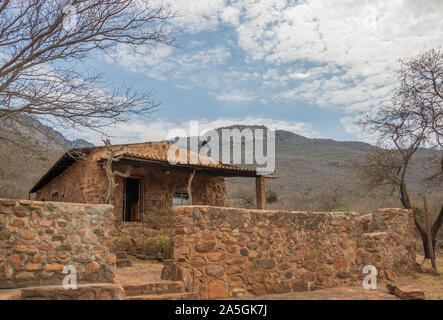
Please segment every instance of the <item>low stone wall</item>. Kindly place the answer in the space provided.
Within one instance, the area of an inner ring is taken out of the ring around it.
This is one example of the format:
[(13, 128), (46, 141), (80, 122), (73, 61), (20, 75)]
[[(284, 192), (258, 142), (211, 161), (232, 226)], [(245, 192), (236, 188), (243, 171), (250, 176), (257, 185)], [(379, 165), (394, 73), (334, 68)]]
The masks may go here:
[(64, 266), (71, 265), (75, 266), (77, 271), (77, 281), (90, 283), (107, 282), (113, 282), (113, 273), (112, 269), (115, 265), (115, 244), (117, 233), (114, 224), (113, 206), (107, 205), (94, 205), (18, 200), (0, 199), (0, 288), (19, 286), (31, 286), (57, 284), (61, 285), (64, 277), (63, 270)]
[(120, 285), (114, 284), (81, 284), (75, 289), (66, 290), (61, 286), (53, 286), (31, 287), (20, 289), (4, 290), (0, 291), (0, 300), (126, 300), (124, 289)]
[(405, 272), (412, 268), (415, 260), (415, 245), (413, 216), (409, 211), (400, 209), (380, 209), (371, 214), (363, 216), (357, 213), (329, 213), (266, 211), (200, 206), (176, 208), (176, 229), (174, 241), (174, 259), (163, 272), (163, 278), (182, 279), (187, 290), (197, 292), (202, 299), (208, 299), (231, 297), (247, 293), (260, 294), (310, 290), (327, 287), (332, 287), (359, 281), (363, 278), (362, 269), (365, 265), (374, 265), (378, 270), (378, 277), (393, 277), (397, 273)]

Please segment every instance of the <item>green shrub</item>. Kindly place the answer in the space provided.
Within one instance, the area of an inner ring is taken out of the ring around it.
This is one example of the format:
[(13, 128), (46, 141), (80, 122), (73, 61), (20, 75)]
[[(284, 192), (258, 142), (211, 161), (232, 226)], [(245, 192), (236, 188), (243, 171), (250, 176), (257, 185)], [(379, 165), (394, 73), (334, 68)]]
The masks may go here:
[(145, 255), (153, 259), (158, 259), (162, 260), (167, 259), (171, 259), (173, 255), (173, 242), (171, 236), (164, 234), (162, 234), (157, 236), (146, 239), (145, 243), (144, 250)]
[(272, 190), (268, 190), (266, 193), (266, 202), (269, 203), (274, 203), (278, 201), (278, 194), (277, 192)]

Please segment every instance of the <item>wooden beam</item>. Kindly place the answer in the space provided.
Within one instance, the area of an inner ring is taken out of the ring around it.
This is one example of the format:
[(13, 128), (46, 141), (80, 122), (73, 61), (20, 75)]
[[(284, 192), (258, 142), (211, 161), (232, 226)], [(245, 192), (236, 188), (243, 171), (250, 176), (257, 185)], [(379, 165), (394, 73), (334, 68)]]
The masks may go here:
[[(179, 170), (188, 172), (192, 173), (194, 170), (200, 174), (209, 174), (227, 177), (257, 177), (256, 172), (252, 171), (244, 171), (235, 169), (229, 170), (231, 169), (212, 167), (201, 167), (193, 165), (179, 164), (173, 165), (168, 163), (164, 161), (143, 161), (123, 158), (113, 162), (115, 163), (136, 166), (147, 167), (151, 167), (160, 168), (166, 170)], [(104, 162), (101, 158), (98, 162)]]
[(257, 205), (257, 209), (261, 209), (265, 210), (266, 208), (266, 196), (265, 183), (264, 176), (259, 176), (257, 177), (256, 178), (256, 195)]

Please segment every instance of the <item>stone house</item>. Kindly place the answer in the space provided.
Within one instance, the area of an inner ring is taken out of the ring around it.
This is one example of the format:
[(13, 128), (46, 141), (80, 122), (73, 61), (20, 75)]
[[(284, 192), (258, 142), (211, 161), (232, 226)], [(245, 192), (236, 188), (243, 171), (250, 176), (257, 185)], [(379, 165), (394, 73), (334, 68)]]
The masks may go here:
[[(225, 177), (256, 177), (257, 203), (258, 208), (265, 209), (265, 196), (264, 177), (257, 175), (256, 170), (241, 168), (235, 166), (214, 162), (210, 164), (203, 164), (200, 160), (195, 164), (183, 163), (171, 164), (168, 160), (168, 151), (171, 145), (166, 141), (118, 145), (113, 147), (120, 148), (119, 159), (113, 162), (113, 169), (123, 173), (130, 169), (130, 176), (126, 177), (115, 176), (117, 186), (111, 203), (114, 207), (116, 219), (123, 222), (151, 222), (157, 220), (160, 216), (172, 213), (174, 206), (190, 204), (187, 189), (190, 176), (195, 172), (191, 187), (193, 205), (205, 205), (227, 207), (228, 203), (225, 181)], [(95, 204), (103, 203), (103, 196), (107, 190), (108, 182), (102, 163), (106, 158), (106, 150), (104, 146), (76, 149), (83, 154), (82, 158), (72, 156), (73, 152), (66, 152), (32, 188), (29, 194), (35, 194), (35, 200)], [(189, 157), (191, 152), (186, 151)]]

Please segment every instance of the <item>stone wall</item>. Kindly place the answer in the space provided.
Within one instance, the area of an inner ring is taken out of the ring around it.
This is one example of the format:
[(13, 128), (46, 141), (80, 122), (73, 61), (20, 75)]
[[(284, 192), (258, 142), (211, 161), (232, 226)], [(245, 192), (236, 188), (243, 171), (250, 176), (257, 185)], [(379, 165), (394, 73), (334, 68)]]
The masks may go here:
[[(51, 201), (54, 193), (58, 193), (59, 201), (77, 203), (100, 204), (107, 189), (108, 183), (104, 169), (98, 161), (106, 155), (106, 150), (102, 148), (90, 148), (84, 159), (78, 160), (61, 174), (41, 189), (35, 193), (35, 200), (44, 201)], [(131, 167), (131, 177), (141, 178), (141, 190), (143, 194), (142, 213), (139, 221), (151, 223), (156, 229), (159, 215), (166, 217), (162, 220), (168, 221), (169, 216), (173, 219), (172, 204), (173, 194), (177, 192), (186, 192), (189, 179), (191, 173), (179, 170), (165, 170), (155, 167)], [(229, 206), (224, 177), (207, 174), (196, 173), (192, 185), (193, 202), (198, 205)], [(123, 214), (123, 204), (124, 182), (122, 177), (116, 177), (117, 186), (111, 203), (115, 208), (116, 218), (122, 220)], [(166, 148), (167, 144), (151, 143), (146, 144), (122, 145), (123, 152), (130, 152), (142, 155), (149, 154), (150, 148), (160, 145)], [(129, 166), (114, 164), (114, 169), (125, 173)]]
[(208, 299), (231, 297), (247, 293), (260, 294), (310, 290), (327, 287), (332, 287), (359, 281), (363, 278), (362, 269), (365, 265), (374, 265), (378, 270), (379, 277), (393, 277), (398, 273), (402, 273), (411, 269), (415, 260), (415, 245), (413, 216), (409, 211), (400, 209), (380, 209), (369, 215), (361, 215), (357, 213), (329, 213), (266, 211), (200, 206), (176, 208), (176, 228), (174, 242), (174, 260), (164, 269), (163, 278), (182, 279), (188, 291), (198, 292), (200, 298)]
[[(134, 254), (142, 249), (143, 240), (141, 236), (150, 236), (154, 234), (164, 234), (165, 228), (167, 234), (174, 225), (173, 200), (173, 194), (179, 192), (186, 192), (189, 179), (191, 173), (179, 170), (165, 170), (155, 167), (130, 167), (126, 165), (114, 164), (114, 169), (120, 172), (126, 172), (131, 168), (131, 177), (140, 178), (142, 196), (140, 213), (136, 222), (123, 222), (124, 186), (124, 181), (122, 177), (116, 176), (117, 185), (111, 203), (114, 207), (114, 211), (117, 231), (121, 231), (118, 238), (122, 244), (122, 248), (129, 254)], [(102, 148), (90, 148), (83, 159), (78, 160), (61, 174), (36, 193), (35, 199), (41, 201), (51, 201), (54, 193), (58, 193), (58, 201), (76, 203), (100, 204), (108, 186), (107, 178), (104, 169), (98, 161), (106, 155), (106, 150)], [(220, 176), (196, 173), (191, 186), (194, 205), (228, 206), (225, 178)], [(123, 151), (149, 155), (150, 148), (159, 147), (166, 148), (167, 144), (155, 143), (123, 145)]]
[(99, 283), (101, 284), (79, 284), (76, 289), (71, 289), (67, 290), (61, 285), (48, 286), (34, 287), (30, 287), (18, 289), (0, 290), (0, 300), (125, 300), (125, 293), (123, 287), (117, 284)]
[(76, 266), (79, 283), (113, 282), (113, 269), (116, 259), (115, 254), (116, 230), (114, 224), (113, 206), (109, 205), (95, 205), (0, 199), (0, 288), (19, 286), (29, 286), (54, 284), (61, 285), (64, 277), (63, 270), (64, 266), (71, 265)]
[[(147, 224), (150, 224), (153, 229), (158, 229), (166, 227), (173, 227), (174, 222), (173, 205), (173, 194), (179, 192), (187, 192), (187, 186), (189, 179), (191, 173), (183, 171), (175, 170), (165, 171), (159, 168), (143, 167), (140, 167), (131, 169), (131, 176), (140, 178), (143, 202), (142, 208), (143, 212), (139, 220)], [(197, 205), (224, 206), (228, 206), (227, 194), (224, 177), (197, 173), (194, 178), (191, 187), (193, 199), (193, 203)], [(113, 203), (116, 215), (121, 221), (123, 214), (123, 203), (124, 183), (123, 178), (117, 176), (116, 181), (118, 184), (116, 188)], [(126, 172), (129, 166), (121, 165), (113, 165), (119, 172)], [(106, 190), (107, 185), (106, 178), (103, 177), (105, 184), (101, 189), (97, 189), (98, 193), (103, 194)]]

